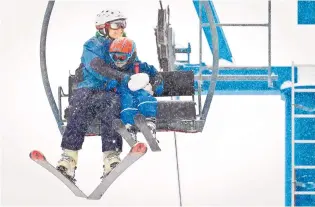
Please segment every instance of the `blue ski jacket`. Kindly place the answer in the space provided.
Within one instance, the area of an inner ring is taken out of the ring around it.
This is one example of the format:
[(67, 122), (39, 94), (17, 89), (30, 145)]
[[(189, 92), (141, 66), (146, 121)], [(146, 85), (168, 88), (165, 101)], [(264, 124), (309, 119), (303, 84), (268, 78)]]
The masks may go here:
[[(133, 73), (134, 63), (127, 66), (127, 70), (121, 71), (114, 65), (109, 55), (109, 47), (112, 41), (110, 38), (106, 38), (100, 35), (96, 35), (84, 43), (83, 49), (83, 53), (81, 57), (82, 71), (82, 81), (78, 83), (77, 88), (88, 88), (92, 89), (105, 90), (107, 91), (112, 90), (120, 86), (127, 86), (127, 84), (130, 79), (130, 77)], [(155, 67), (139, 61), (137, 56), (135, 63), (139, 63), (140, 72), (148, 73), (153, 90), (156, 95), (160, 95), (163, 91), (164, 87), (163, 86), (164, 84), (161, 76), (158, 72)]]

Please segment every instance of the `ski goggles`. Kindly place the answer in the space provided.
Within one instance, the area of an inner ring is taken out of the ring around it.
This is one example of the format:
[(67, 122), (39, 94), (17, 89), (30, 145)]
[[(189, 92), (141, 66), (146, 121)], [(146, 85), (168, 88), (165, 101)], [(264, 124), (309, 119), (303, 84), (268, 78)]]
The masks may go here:
[(130, 55), (129, 54), (121, 53), (110, 53), (110, 55), (111, 59), (115, 62), (126, 62), (130, 57)]
[(115, 30), (122, 28), (122, 29), (126, 28), (126, 21), (124, 20), (116, 20), (111, 22), (105, 23), (105, 28), (110, 29), (108, 28)]

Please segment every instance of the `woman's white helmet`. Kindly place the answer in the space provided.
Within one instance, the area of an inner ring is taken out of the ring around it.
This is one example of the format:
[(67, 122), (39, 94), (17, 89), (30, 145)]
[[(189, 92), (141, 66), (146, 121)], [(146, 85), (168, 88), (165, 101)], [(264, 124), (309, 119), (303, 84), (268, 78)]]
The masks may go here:
[(110, 22), (116, 20), (120, 20), (120, 19), (124, 20), (128, 19), (119, 11), (117, 10), (103, 10), (96, 16), (95, 25), (97, 30), (103, 29), (105, 27), (105, 23)]

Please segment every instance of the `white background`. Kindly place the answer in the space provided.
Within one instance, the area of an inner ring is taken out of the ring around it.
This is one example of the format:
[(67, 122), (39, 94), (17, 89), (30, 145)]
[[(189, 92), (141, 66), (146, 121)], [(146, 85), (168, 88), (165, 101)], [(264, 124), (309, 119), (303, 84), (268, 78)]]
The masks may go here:
[[(150, 151), (119, 178), (99, 201), (89, 201), (74, 197), (70, 191), (53, 176), (29, 159), (28, 155), (31, 150), (37, 149), (45, 153), (46, 157), (55, 164), (60, 156), (60, 135), (46, 97), (40, 73), (39, 52), (39, 41), (42, 22), (47, 2), (38, 0), (20, 1), (1, 1), (0, 11), (1, 19), (1, 86), (2, 90), (1, 109), (1, 169), (2, 204), (7, 205), (32, 206), (58, 205), (147, 206), (155, 205), (172, 206), (179, 206), (173, 133), (159, 133), (162, 151), (154, 154)], [(178, 139), (183, 205), (230, 206), (284, 206), (284, 103), (279, 96), (215, 96), (212, 104), (203, 134), (177, 134)], [(139, 58), (158, 67), (154, 31), (157, 22), (158, 0), (130, 0), (126, 1), (56, 1), (51, 18), (47, 42), (47, 64), (53, 93), (57, 95), (57, 87), (62, 85), (66, 91), (69, 71), (73, 72), (79, 64), (83, 43), (94, 34), (94, 20), (96, 13), (104, 9), (121, 9), (128, 17), (127, 35), (137, 43)], [(315, 31), (314, 26), (297, 26), (296, 0), (273, 0), (272, 25), (272, 66), (291, 66), (291, 61), (314, 64), (313, 52)], [(225, 33), (237, 65), (260, 66), (267, 66), (267, 28), (225, 28)], [(163, 0), (163, 6), (170, 5), (172, 26), (175, 31), (175, 40), (178, 45), (186, 46), (189, 41), (192, 45), (192, 63), (198, 63), (199, 32), (198, 18), (191, 0)], [(88, 194), (98, 184), (102, 171), (101, 141), (99, 137), (87, 138), (79, 155), (79, 164), (77, 172), (77, 184)], [(267, 1), (239, 1), (215, 0), (215, 5), (221, 22), (252, 22), (263, 23), (267, 21)], [(204, 54), (203, 59), (207, 64), (211, 64), (212, 57), (204, 38)], [(306, 77), (315, 70), (310, 69), (301, 76), (312, 82), (315, 78)], [(125, 144), (124, 149), (126, 154), (129, 147)]]

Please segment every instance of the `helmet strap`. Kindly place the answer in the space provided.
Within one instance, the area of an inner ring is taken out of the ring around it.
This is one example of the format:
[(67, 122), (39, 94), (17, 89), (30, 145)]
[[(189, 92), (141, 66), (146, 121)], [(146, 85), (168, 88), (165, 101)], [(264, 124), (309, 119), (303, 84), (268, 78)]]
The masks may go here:
[(107, 36), (108, 35), (108, 31), (104, 28), (101, 30), (100, 29), (100, 33), (104, 36)]
[(131, 64), (133, 64), (136, 60), (137, 56), (137, 52), (135, 52), (137, 51), (133, 52), (132, 56), (130, 57), (125, 65), (127, 67)]

